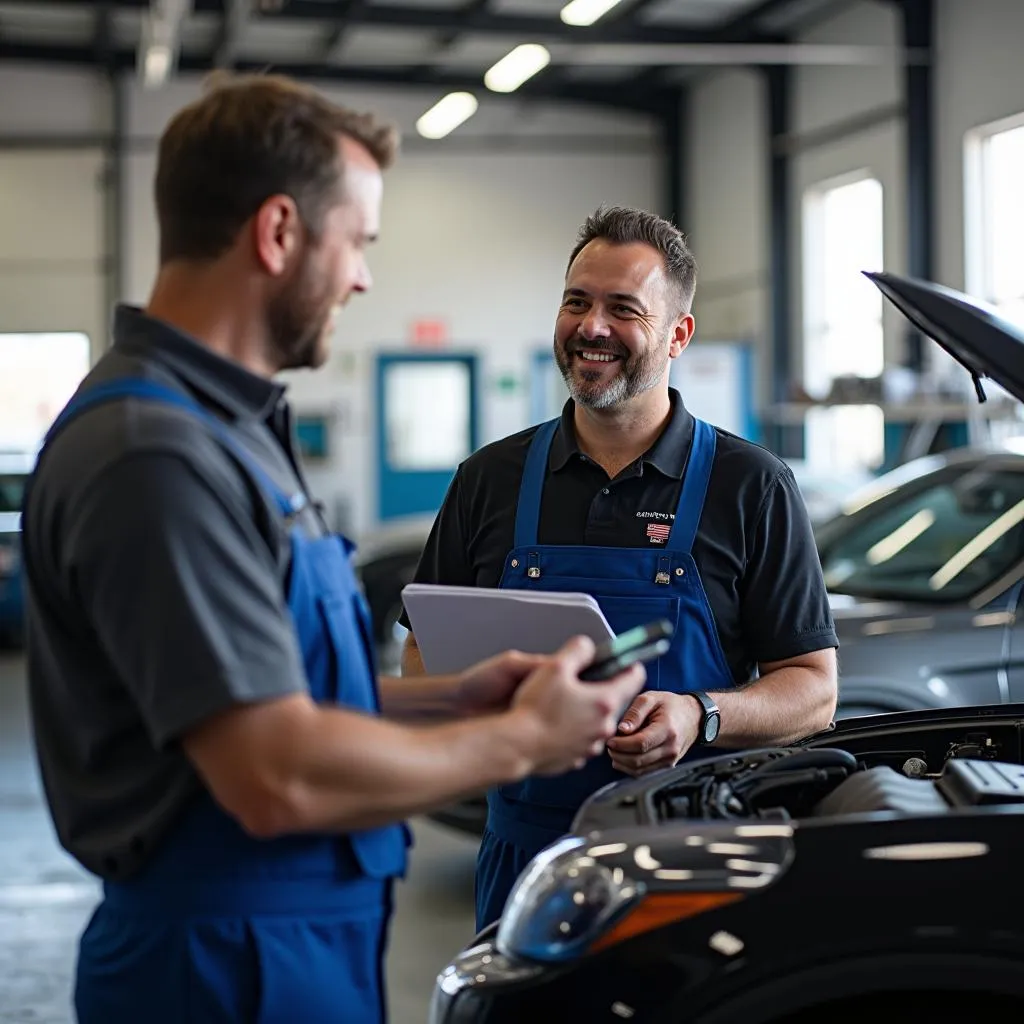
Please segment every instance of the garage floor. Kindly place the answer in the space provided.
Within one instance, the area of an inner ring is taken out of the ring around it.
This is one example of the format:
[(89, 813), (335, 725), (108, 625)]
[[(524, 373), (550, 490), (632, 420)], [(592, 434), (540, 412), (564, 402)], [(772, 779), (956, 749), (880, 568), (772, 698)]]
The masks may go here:
[[(72, 1024), (70, 992), (77, 938), (97, 898), (97, 885), (57, 846), (41, 796), (27, 725), (23, 659), (0, 651), (0, 1024)], [(399, 887), (389, 963), (391, 1019), (394, 1024), (423, 1024), (435, 974), (473, 934), (472, 886), (475, 842), (422, 820), (414, 823), (416, 843), (409, 879)]]

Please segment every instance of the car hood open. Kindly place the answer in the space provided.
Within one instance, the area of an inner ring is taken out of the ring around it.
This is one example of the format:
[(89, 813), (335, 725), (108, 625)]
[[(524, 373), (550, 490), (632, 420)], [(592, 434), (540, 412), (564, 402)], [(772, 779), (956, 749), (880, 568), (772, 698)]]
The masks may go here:
[(987, 376), (1019, 400), (1024, 401), (1024, 333), (984, 304), (950, 288), (921, 280), (901, 277), (888, 272), (865, 272), (865, 276), (921, 331), (936, 342), (968, 370), (974, 380), (980, 399), (985, 400), (980, 381)]

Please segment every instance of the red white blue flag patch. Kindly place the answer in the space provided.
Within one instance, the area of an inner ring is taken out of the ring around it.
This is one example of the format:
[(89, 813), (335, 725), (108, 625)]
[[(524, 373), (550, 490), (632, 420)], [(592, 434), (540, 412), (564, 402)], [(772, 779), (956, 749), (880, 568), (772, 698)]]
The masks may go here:
[(661, 544), (666, 542), (670, 534), (671, 528), (670, 524), (658, 523), (649, 523), (646, 528), (646, 534), (652, 543)]

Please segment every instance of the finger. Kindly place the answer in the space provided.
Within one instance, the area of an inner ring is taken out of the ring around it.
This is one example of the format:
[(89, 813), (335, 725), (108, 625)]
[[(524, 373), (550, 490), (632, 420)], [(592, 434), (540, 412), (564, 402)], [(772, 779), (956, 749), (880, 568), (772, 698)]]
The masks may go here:
[(588, 682), (586, 686), (600, 688), (599, 692), (605, 697), (616, 720), (611, 732), (615, 733), (622, 716), (622, 709), (626, 708), (642, 688), (646, 680), (646, 671), (643, 665), (638, 663), (607, 682)]
[(628, 733), (639, 729), (646, 718), (660, 702), (660, 697), (656, 692), (646, 691), (637, 695), (619, 723), (619, 731)]
[(565, 643), (558, 651), (555, 656), (565, 669), (575, 676), (592, 661), (596, 648), (594, 642), (586, 636), (576, 636)]
[(645, 754), (663, 745), (668, 739), (669, 729), (666, 722), (656, 720), (649, 723), (638, 732), (630, 736), (613, 736), (607, 741), (609, 749), (619, 753), (632, 755)]
[(526, 653), (516, 650), (510, 650), (502, 656), (502, 666), (511, 674), (517, 676), (526, 676), (551, 660), (549, 655), (544, 655), (532, 653)]

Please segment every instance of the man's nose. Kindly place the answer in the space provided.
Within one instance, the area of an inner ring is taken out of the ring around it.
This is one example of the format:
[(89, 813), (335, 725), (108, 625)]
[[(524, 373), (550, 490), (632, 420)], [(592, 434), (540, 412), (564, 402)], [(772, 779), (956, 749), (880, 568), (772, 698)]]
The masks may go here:
[(367, 292), (372, 288), (373, 280), (367, 264), (364, 260), (360, 266), (353, 286), (353, 290), (360, 293)]
[(600, 308), (592, 307), (587, 313), (580, 324), (579, 331), (580, 335), (587, 339), (594, 339), (608, 337), (612, 332), (606, 316)]

